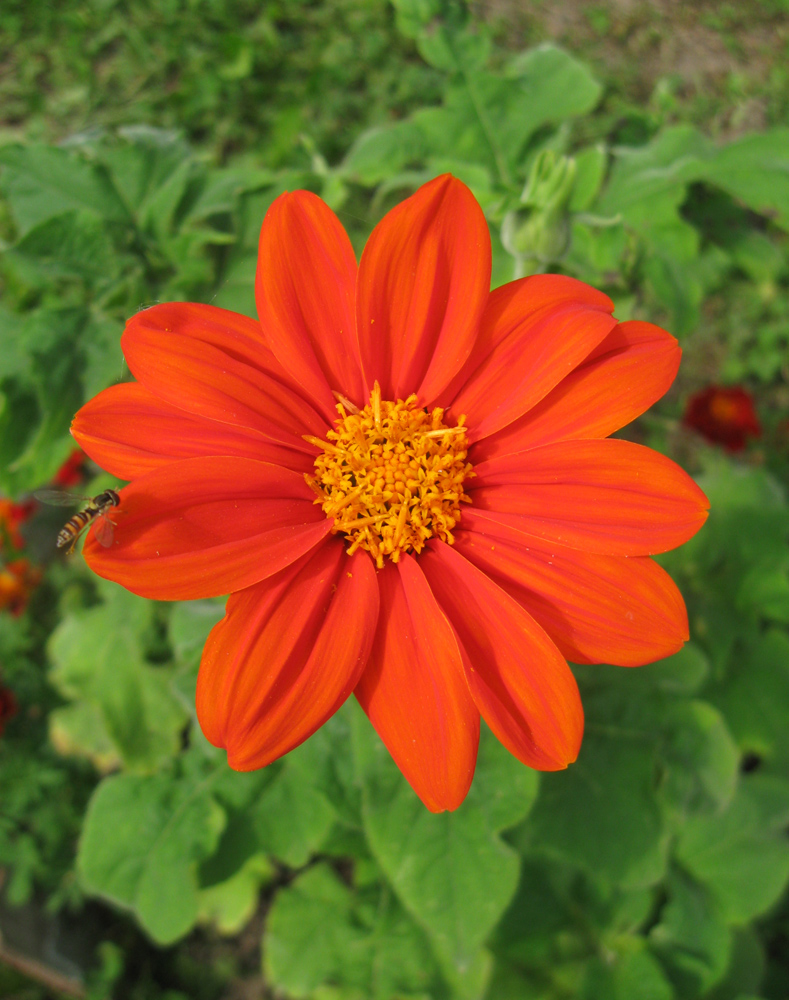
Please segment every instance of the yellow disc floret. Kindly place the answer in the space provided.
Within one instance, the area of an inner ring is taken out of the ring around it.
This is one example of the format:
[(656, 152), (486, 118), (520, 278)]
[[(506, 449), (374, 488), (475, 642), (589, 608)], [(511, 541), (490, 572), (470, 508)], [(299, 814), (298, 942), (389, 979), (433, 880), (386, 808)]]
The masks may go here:
[(430, 412), (418, 406), (416, 395), (394, 402), (382, 400), (380, 387), (376, 381), (369, 404), (360, 410), (341, 396), (337, 408), (339, 416), (326, 441), (313, 437), (306, 438), (323, 451), (315, 461), (315, 474), (305, 476), (327, 516), (334, 520), (333, 533), (343, 533), (349, 538), (349, 555), (360, 548), (369, 551), (380, 569), (386, 556), (396, 563), (404, 551), (420, 552), (432, 536), (453, 544), (452, 530), (460, 519), (460, 502), (470, 502), (462, 487), (465, 479), (473, 474), (466, 460), (468, 444), (463, 415), (453, 427), (443, 424), (444, 410), (436, 407)]

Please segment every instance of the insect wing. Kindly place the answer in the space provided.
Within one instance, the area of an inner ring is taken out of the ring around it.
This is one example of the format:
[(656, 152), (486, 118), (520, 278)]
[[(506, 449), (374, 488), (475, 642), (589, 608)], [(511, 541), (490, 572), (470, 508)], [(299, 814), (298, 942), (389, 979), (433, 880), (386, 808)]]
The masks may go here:
[(95, 524), (94, 533), (97, 540), (102, 547), (108, 548), (112, 545), (114, 536), (114, 524), (106, 515), (100, 514), (97, 519)]
[(90, 497), (61, 490), (41, 489), (33, 492), (33, 497), (37, 500), (46, 504), (54, 506), (73, 507), (82, 502), (90, 501)]

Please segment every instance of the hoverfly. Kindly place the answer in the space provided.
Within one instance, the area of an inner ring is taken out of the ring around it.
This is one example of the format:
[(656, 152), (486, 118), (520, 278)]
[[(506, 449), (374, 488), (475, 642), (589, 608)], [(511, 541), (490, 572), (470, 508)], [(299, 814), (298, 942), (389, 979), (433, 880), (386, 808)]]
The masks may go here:
[(120, 495), (114, 490), (108, 489), (94, 497), (82, 496), (59, 490), (42, 490), (34, 491), (33, 496), (44, 503), (57, 506), (73, 506), (75, 502), (81, 500), (85, 502), (84, 508), (69, 519), (59, 533), (56, 544), (58, 548), (68, 545), (67, 554), (71, 554), (79, 537), (91, 523), (96, 522), (95, 535), (99, 544), (106, 548), (112, 545), (115, 524), (107, 515), (108, 510), (120, 504)]

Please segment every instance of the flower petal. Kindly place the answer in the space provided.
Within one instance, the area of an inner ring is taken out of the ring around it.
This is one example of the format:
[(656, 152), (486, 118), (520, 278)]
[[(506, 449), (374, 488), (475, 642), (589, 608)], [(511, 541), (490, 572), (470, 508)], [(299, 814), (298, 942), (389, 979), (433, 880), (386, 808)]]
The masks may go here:
[(359, 405), (365, 404), (355, 320), (356, 259), (348, 236), (334, 213), (317, 195), (306, 190), (279, 195), (268, 210), (261, 229), (255, 292), (259, 317), (267, 342), (282, 365), (330, 420), (336, 416), (334, 390), (340, 391)]
[(424, 804), (433, 812), (456, 809), (466, 796), (474, 774), (479, 737), (480, 719), (466, 680), (461, 655), (453, 630), (437, 603), (416, 560), (406, 554), (397, 565), (390, 563), (378, 575), (382, 609), (368, 665), (354, 693), (398, 766)]
[(517, 602), (488, 577), (445, 543), (432, 541), (420, 557), (420, 564), (440, 605), (452, 623), (461, 646), (469, 686), (481, 714), (499, 740), (523, 763), (540, 770), (559, 770), (575, 759), (580, 747), (583, 728), (583, 712), (576, 682), (566, 662), (545, 632)]
[(572, 278), (555, 275), (539, 275), (512, 282), (493, 291), (481, 320), (478, 345), (471, 362), (464, 371), (469, 373), (465, 383), (452, 402), (452, 413), (466, 415), (470, 441), (476, 441), (506, 426), (530, 409), (574, 369), (617, 324), (612, 316), (613, 304), (607, 296)]
[(508, 426), (477, 443), (472, 458), (475, 463), (496, 456), (522, 451), (557, 441), (576, 438), (604, 438), (634, 420), (665, 393), (673, 382), (680, 362), (681, 350), (675, 338), (657, 326), (639, 321), (627, 321), (616, 326), (578, 367), (565, 378), (537, 404)]
[(78, 411), (72, 423), (71, 432), (84, 451), (104, 469), (124, 480), (131, 480), (180, 459), (203, 456), (233, 456), (257, 459), (304, 473), (313, 469), (313, 458), (305, 452), (293, 450), (268, 441), (252, 429), (194, 416), (159, 399), (138, 383), (128, 382), (111, 386), (93, 398)]
[(385, 399), (405, 398), (415, 391), (422, 402), (430, 404), (453, 379), (471, 353), (490, 286), (491, 264), (490, 236), (484, 214), (466, 185), (450, 175), (443, 175), (427, 184), (387, 214), (375, 228), (364, 249), (360, 264), (357, 300), (359, 340), (368, 391), (378, 379)]
[(349, 558), (338, 539), (330, 539), (311, 554), (271, 578), (229, 597), (225, 617), (212, 631), (205, 646), (197, 686), (197, 715), (204, 733), (212, 744), (227, 748), (230, 767), (246, 771), (265, 766), (303, 742), (337, 711), (353, 690), (366, 664), (375, 631), (378, 613), (378, 591), (373, 564), (367, 553), (359, 552)]
[(534, 617), (570, 661), (584, 663), (603, 662), (625, 666), (639, 666), (676, 653), (689, 638), (687, 614), (682, 596), (668, 574), (654, 561), (646, 557), (628, 558), (585, 553), (577, 550), (546, 546), (490, 519), (485, 512), (471, 508), (463, 513), (463, 529), (455, 533), (456, 550), (498, 583)]
[(259, 325), (245, 316), (210, 306), (185, 303), (168, 303), (145, 310), (129, 320), (122, 338), (122, 347), (132, 373), (153, 394), (174, 406), (194, 415), (254, 430), (272, 442), (313, 455), (315, 450), (302, 439), (303, 434), (322, 436), (326, 430), (326, 422), (293, 386), (264, 343)]
[(285, 568), (316, 545), (331, 530), (331, 523), (313, 502), (314, 496), (301, 475), (285, 468), (244, 458), (215, 457), (186, 459), (148, 473), (120, 491), (121, 505), (110, 515), (116, 526), (112, 547), (102, 548), (90, 532), (84, 548), (85, 560), (98, 575), (116, 581), (140, 596), (163, 600), (181, 600), (217, 596), (247, 587)]
[(610, 555), (649, 555), (675, 548), (693, 536), (706, 520), (709, 503), (701, 490), (676, 463), (649, 448), (619, 439), (559, 442), (525, 452), (494, 458), (475, 466), (476, 478), (467, 482), (473, 505), (491, 512), (493, 518), (526, 534), (562, 546)]

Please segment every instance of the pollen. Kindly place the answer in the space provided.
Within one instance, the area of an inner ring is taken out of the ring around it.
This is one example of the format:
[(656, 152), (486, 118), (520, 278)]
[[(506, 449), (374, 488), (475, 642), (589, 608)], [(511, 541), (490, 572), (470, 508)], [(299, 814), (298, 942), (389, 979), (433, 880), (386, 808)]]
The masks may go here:
[(339, 417), (325, 439), (306, 437), (322, 451), (315, 461), (315, 472), (304, 477), (317, 496), (315, 501), (334, 522), (332, 532), (346, 535), (349, 555), (360, 549), (368, 550), (380, 569), (387, 557), (396, 563), (404, 552), (419, 553), (432, 537), (454, 544), (453, 530), (461, 519), (461, 503), (470, 501), (463, 488), (463, 481), (474, 474), (467, 460), (468, 443), (464, 416), (458, 418), (454, 427), (444, 423), (444, 410), (438, 407), (430, 411), (418, 405), (416, 394), (395, 402), (382, 400), (380, 387), (376, 381), (368, 404), (361, 410), (337, 393)]

